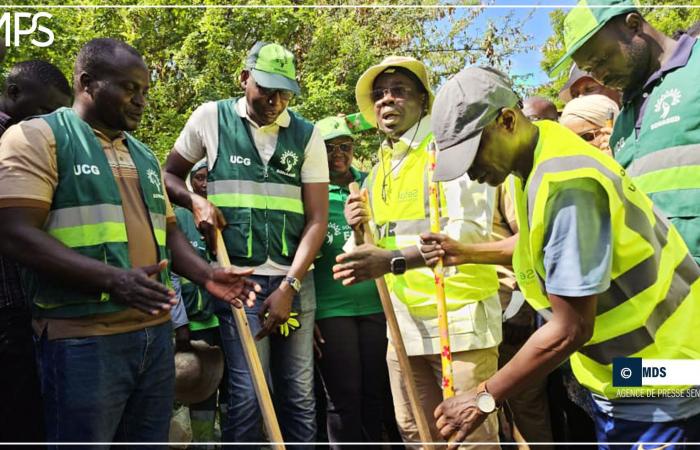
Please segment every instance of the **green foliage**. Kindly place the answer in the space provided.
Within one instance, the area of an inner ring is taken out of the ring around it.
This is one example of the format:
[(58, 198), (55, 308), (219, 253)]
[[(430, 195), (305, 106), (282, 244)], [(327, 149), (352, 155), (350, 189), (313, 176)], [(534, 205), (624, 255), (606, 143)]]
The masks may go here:
[[(687, 29), (700, 19), (700, 9), (676, 7), (672, 8), (655, 8), (651, 6), (677, 5), (678, 1), (670, 0), (640, 0), (640, 5), (645, 7), (641, 9), (643, 15), (650, 24), (660, 31), (671, 36), (677, 31)], [(558, 60), (564, 55), (563, 24), (567, 10), (555, 10), (550, 13), (550, 21), (553, 33), (547, 40), (543, 49), (543, 57), (541, 61), (541, 67), (548, 74)], [(568, 77), (568, 66), (558, 77), (551, 79), (549, 83), (539, 87), (536, 93), (555, 101), (558, 106), (563, 106), (558, 98), (558, 93), (564, 85)], [(700, 5), (700, 0), (691, 0), (688, 5)]]
[[(202, 6), (198, 8), (78, 8), (42, 9), (54, 15), (49, 24), (57, 37), (50, 48), (38, 48), (29, 45), (10, 49), (5, 66), (31, 58), (47, 59), (57, 65), (67, 74), (71, 74), (75, 57), (82, 44), (95, 37), (113, 37), (125, 40), (141, 52), (151, 72), (152, 83), (146, 113), (136, 135), (150, 145), (162, 160), (170, 149), (192, 111), (204, 102), (240, 95), (239, 77), (247, 51), (258, 40), (274, 41), (287, 47), (295, 54), (302, 93), (289, 106), (312, 121), (340, 113), (349, 114), (357, 111), (354, 90), (357, 79), (370, 66), (392, 54), (411, 55), (423, 60), (433, 69), (433, 87), (468, 64), (491, 64), (508, 70), (510, 58), (516, 53), (528, 49), (529, 36), (519, 33), (523, 23), (509, 16), (498, 23), (488, 22), (475, 39), (471, 27), (483, 9), (456, 10), (443, 3), (441, 8), (414, 8), (414, 0), (393, 0), (385, 3), (397, 8), (347, 8), (338, 0), (270, 1), (180, 0), (179, 4)], [(95, 5), (171, 5), (179, 2), (171, 0), (66, 0), (31, 0), (27, 4), (70, 6), (91, 3)], [(366, 167), (377, 149), (379, 138), (375, 133), (368, 132), (359, 137), (356, 154)], [(437, 5), (439, 0), (429, 0), (422, 5)], [(355, 3), (371, 6), (373, 2), (363, 0)], [(299, 8), (303, 4), (321, 6), (317, 8)], [(218, 7), (227, 4), (233, 7)]]

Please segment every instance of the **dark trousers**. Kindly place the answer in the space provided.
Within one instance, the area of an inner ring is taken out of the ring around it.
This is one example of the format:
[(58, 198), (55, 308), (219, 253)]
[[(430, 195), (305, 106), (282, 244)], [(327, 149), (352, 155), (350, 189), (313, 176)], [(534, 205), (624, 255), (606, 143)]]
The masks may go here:
[(0, 309), (0, 442), (44, 442), (44, 433), (40, 385), (37, 372), (30, 312), (22, 308), (8, 308)]
[[(385, 412), (390, 392), (385, 355), (387, 346), (385, 315), (380, 313), (366, 316), (329, 318), (318, 320), (317, 324), (325, 341), (321, 346), (322, 356), (318, 363), (327, 399), (327, 428), (329, 440), (334, 443), (353, 442), (381, 442), (385, 416), (394, 416)], [(390, 423), (387, 427), (388, 435), (396, 435), (391, 429), (396, 430), (396, 425)]]

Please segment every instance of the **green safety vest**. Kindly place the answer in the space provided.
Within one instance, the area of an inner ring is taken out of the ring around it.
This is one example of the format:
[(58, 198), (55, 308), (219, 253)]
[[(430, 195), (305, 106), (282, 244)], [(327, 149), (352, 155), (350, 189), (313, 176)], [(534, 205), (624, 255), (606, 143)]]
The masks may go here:
[[(50, 126), (56, 141), (56, 151), (58, 174), (58, 182), (44, 229), (50, 235), (78, 253), (116, 267), (127, 269), (131, 268), (128, 250), (128, 239), (120, 192), (103, 148), (91, 127), (70, 108), (62, 108), (52, 113), (41, 117)], [(27, 272), (25, 282), (35, 307), (35, 313), (41, 317), (74, 317), (114, 312), (126, 309), (124, 305), (112, 302), (108, 293), (83, 293), (73, 284), (67, 284), (38, 272)], [(166, 238), (166, 204), (158, 161), (149, 148), (125, 132), (129, 152), (137, 169), (143, 200), (148, 210), (153, 228), (154, 243), (157, 247), (159, 259), (167, 259)], [(161, 283), (170, 285), (169, 273), (162, 271), (159, 275)]]
[(289, 127), (280, 127), (276, 149), (268, 164), (264, 164), (254, 144), (248, 124), (235, 111), (236, 98), (217, 102), (218, 112), (219, 141), (217, 157), (213, 167), (208, 173), (208, 199), (222, 211), (227, 223), (222, 233), (231, 262), (239, 266), (260, 266), (269, 258), (276, 263), (287, 266), (291, 265), (305, 225), (302, 191), (301, 170), (304, 159), (304, 152), (313, 132), (314, 125), (289, 110), (291, 121)]
[[(202, 287), (193, 283), (187, 278), (180, 276), (182, 298), (190, 324), (190, 330), (195, 331), (201, 329), (210, 328), (218, 325), (218, 321), (212, 310), (212, 296)], [(180, 207), (175, 207), (175, 214), (178, 227), (183, 233), (192, 246), (203, 260), (209, 261), (206, 244), (202, 235), (196, 227), (193, 214), (190, 210)]]
[[(638, 188), (645, 192), (673, 223), (684, 239), (696, 261), (700, 263), (700, 110), (700, 91), (697, 87), (697, 75), (700, 71), (700, 48), (696, 42), (686, 66), (670, 71), (643, 93), (625, 105), (616, 121), (610, 143), (617, 161), (623, 166)], [(635, 124), (638, 119), (635, 111), (645, 101), (646, 105), (638, 134), (635, 130)]]
[(528, 302), (546, 317), (551, 314), (551, 306), (545, 290), (544, 243), (546, 236), (546, 201), (567, 181), (584, 178), (595, 180), (606, 190), (609, 204), (612, 232), (611, 284), (608, 290), (598, 296), (593, 337), (571, 357), (571, 366), (579, 382), (594, 392), (612, 399), (617, 397), (617, 390), (612, 385), (612, 362), (614, 357), (636, 357), (654, 359), (700, 359), (700, 267), (695, 263), (678, 231), (655, 209), (650, 199), (638, 189), (619, 164), (579, 138), (572, 132), (556, 123), (545, 121), (534, 124), (540, 129), (533, 166), (524, 186), (519, 178), (514, 178), (513, 186), (520, 236), (512, 259), (519, 286)]
[[(383, 152), (384, 161), (376, 165), (367, 181), (373, 218), (379, 234), (378, 245), (390, 250), (413, 246), (419, 243), (419, 233), (430, 230), (429, 185), (428, 174), (428, 146), (433, 139), (432, 132), (414, 149), (410, 149), (403, 162), (396, 177), (390, 173), (385, 176), (385, 170), (391, 170), (392, 164), (390, 152)], [(497, 293), (499, 284), (496, 271), (493, 265), (480, 265), (468, 264), (457, 267), (457, 273), (445, 278), (445, 292), (448, 311), (458, 310), (469, 304), (486, 299)], [(385, 277), (388, 287), (402, 303), (406, 305), (411, 315), (421, 318), (437, 318), (437, 308), (434, 275), (431, 269), (425, 267), (408, 271), (402, 275), (387, 274)], [(447, 224), (447, 211), (445, 197), (441, 190), (440, 207), (440, 220), (443, 227)]]

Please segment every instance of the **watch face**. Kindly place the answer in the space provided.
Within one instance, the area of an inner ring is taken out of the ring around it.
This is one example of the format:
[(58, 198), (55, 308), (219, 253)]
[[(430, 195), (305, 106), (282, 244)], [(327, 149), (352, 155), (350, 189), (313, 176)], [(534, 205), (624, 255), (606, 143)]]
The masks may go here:
[(406, 272), (406, 268), (407, 266), (405, 258), (401, 257), (396, 257), (391, 260), (391, 272), (396, 275), (398, 275), (402, 274)]
[(480, 392), (476, 397), (476, 404), (479, 409), (483, 412), (487, 414), (493, 412), (496, 408), (496, 404), (495, 400), (492, 395), (487, 392)]

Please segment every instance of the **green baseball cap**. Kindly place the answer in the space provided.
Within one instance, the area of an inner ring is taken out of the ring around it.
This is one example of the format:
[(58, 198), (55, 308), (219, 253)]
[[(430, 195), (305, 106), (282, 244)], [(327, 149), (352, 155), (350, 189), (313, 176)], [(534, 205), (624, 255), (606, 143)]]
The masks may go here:
[(300, 92), (300, 87), (296, 80), (296, 74), (294, 62), (294, 57), (292, 53), (278, 44), (258, 41), (250, 50), (246, 59), (245, 68), (251, 71), (256, 83), (265, 88), (291, 91), (298, 95)]
[(337, 137), (344, 136), (353, 137), (352, 133), (344, 117), (335, 117), (328, 117), (316, 122), (316, 126), (319, 130), (324, 141), (328, 141)]
[(575, 52), (582, 46), (611, 19), (622, 14), (638, 11), (636, 0), (579, 0), (576, 6), (566, 16), (564, 22), (564, 42), (567, 53), (558, 61), (550, 72), (550, 76), (558, 75)]

